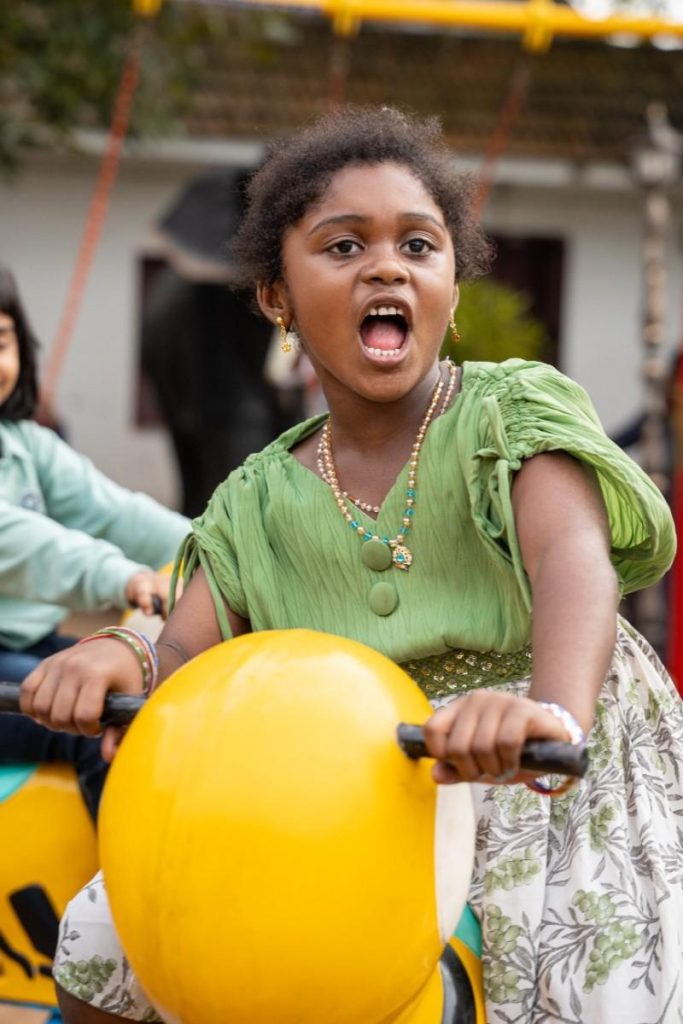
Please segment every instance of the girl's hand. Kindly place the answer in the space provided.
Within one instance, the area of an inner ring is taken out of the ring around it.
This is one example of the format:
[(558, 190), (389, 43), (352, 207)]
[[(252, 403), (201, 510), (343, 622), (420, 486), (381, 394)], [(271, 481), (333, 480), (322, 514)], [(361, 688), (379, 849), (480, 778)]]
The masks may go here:
[[(139, 694), (143, 691), (142, 671), (137, 656), (129, 646), (119, 640), (102, 637), (83, 645), (77, 645), (47, 658), (23, 681), (20, 693), (20, 705), (23, 712), (50, 729), (94, 736), (102, 733), (101, 717), (107, 692)], [(102, 753), (113, 756), (122, 733), (120, 729), (107, 729)]]
[(570, 738), (562, 723), (534, 700), (505, 693), (481, 690), (472, 692), (437, 710), (424, 726), (425, 739), (430, 755), (438, 760), (432, 771), (436, 783), (447, 784), (461, 782), (506, 782), (512, 784), (533, 778), (537, 773), (519, 770), (519, 763), (522, 746), (527, 739), (533, 738), (566, 741)]
[[(170, 575), (146, 570), (135, 574), (128, 581), (126, 589), (126, 598), (130, 606), (140, 608), (146, 615), (152, 615), (159, 612), (154, 600), (155, 596), (161, 603), (162, 608), (161, 613), (164, 620), (168, 615), (168, 605), (171, 579)], [(177, 593), (179, 598), (183, 585), (179, 579)]]

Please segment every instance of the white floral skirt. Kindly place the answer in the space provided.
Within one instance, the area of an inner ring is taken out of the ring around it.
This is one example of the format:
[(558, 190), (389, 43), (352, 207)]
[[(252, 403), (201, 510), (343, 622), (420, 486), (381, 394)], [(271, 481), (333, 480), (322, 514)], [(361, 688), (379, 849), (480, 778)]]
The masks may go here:
[[(547, 799), (522, 786), (472, 787), (477, 818), (476, 859), (470, 902), (482, 925), (487, 1024), (679, 1024), (683, 1021), (683, 703), (653, 650), (627, 623), (620, 623), (614, 658), (600, 695), (596, 718), (589, 742), (591, 761), (587, 780), (561, 798)], [(506, 685), (515, 693), (525, 694), (529, 680)]]
[[(683, 1024), (683, 704), (661, 664), (643, 638), (622, 621), (610, 671), (603, 686), (590, 742), (591, 765), (587, 779), (563, 797), (549, 800), (521, 786), (472, 786), (478, 820), (475, 869), (469, 900), (482, 925), (487, 1024)], [(71, 902), (63, 919), (54, 971), (57, 982), (72, 995), (114, 1015), (137, 1021), (159, 1021), (133, 974), (114, 933), (103, 883), (99, 876)], [(525, 694), (529, 680), (505, 684), (513, 693)]]

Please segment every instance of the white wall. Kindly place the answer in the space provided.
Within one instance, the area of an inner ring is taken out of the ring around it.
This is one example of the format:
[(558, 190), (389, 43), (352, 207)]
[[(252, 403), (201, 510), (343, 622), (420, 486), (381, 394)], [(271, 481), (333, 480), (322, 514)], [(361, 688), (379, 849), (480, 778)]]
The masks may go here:
[[(583, 188), (539, 188), (507, 187), (495, 192), (487, 211), (486, 226), (491, 231), (558, 237), (565, 239), (565, 257), (561, 336), (560, 368), (588, 389), (608, 432), (617, 429), (638, 411), (640, 404), (640, 368), (641, 354), (640, 327), (642, 287), (641, 274), (641, 200), (635, 191), (590, 190)], [(668, 315), (667, 346), (672, 350), (683, 337), (683, 263), (681, 251), (680, 210), (677, 223), (673, 219), (667, 263), (668, 285)]]
[[(135, 256), (145, 248), (148, 228), (182, 183), (198, 169), (189, 163), (124, 161), (58, 392), (58, 408), (67, 425), (72, 443), (115, 479), (132, 488), (141, 488), (171, 505), (176, 501), (176, 479), (172, 454), (163, 431), (136, 429), (133, 425), (136, 336)], [(512, 184), (498, 187), (491, 197), (486, 216), (487, 229), (502, 233), (562, 237), (566, 243), (561, 368), (588, 388), (609, 431), (625, 423), (639, 409), (640, 213), (638, 195), (627, 189), (595, 189), (563, 183), (537, 185)], [(73, 267), (97, 168), (96, 161), (81, 157), (34, 161), (14, 184), (0, 183), (0, 258), (15, 270), (31, 319), (47, 347), (54, 336)], [(681, 285), (683, 278), (679, 227), (672, 235), (669, 263), (670, 319), (668, 343), (672, 349), (681, 335)]]
[[(124, 164), (111, 203), (57, 394), (57, 409), (68, 430), (69, 440), (114, 479), (134, 489), (142, 489), (172, 506), (176, 500), (176, 479), (172, 455), (164, 431), (134, 428), (136, 353), (135, 319), (137, 306), (136, 256), (144, 250), (149, 226), (193, 169), (185, 167)], [(31, 320), (47, 351), (55, 335), (78, 250), (97, 167), (93, 161), (58, 160), (31, 165), (14, 184), (0, 186), (0, 258), (14, 270)]]

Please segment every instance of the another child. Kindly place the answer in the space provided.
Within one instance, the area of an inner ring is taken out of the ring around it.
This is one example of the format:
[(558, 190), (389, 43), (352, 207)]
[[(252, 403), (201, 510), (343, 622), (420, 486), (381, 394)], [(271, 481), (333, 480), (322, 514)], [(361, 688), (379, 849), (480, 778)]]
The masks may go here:
[[(173, 559), (190, 523), (146, 496), (129, 492), (106, 478), (55, 434), (32, 421), (37, 399), (36, 342), (11, 273), (0, 265), (0, 680), (20, 682), (46, 657), (75, 643), (75, 638), (58, 634), (57, 627), (71, 610), (86, 611), (135, 605), (152, 614), (154, 596), (167, 603), (168, 578), (154, 571)], [(89, 810), (94, 816), (106, 771), (96, 740), (51, 731), (21, 716), (0, 716), (0, 763), (66, 761), (75, 763)]]
[[(673, 558), (675, 542), (669, 509), (649, 479), (606, 438), (585, 392), (551, 367), (536, 362), (468, 363), (459, 369), (439, 361), (440, 344), (458, 302), (458, 281), (483, 269), (488, 248), (471, 220), (468, 186), (456, 173), (435, 128), (390, 109), (340, 109), (280, 146), (255, 179), (237, 250), (264, 316), (280, 327), (285, 348), (295, 332), (318, 374), (330, 411), (291, 430), (247, 462), (218, 488), (183, 552), (187, 586), (158, 644), (162, 678), (208, 647), (245, 631), (302, 627), (343, 635), (370, 645), (404, 666), (432, 700), (445, 703), (426, 726), (437, 782), (470, 781), (478, 815), (476, 862), (469, 899), (481, 922), (488, 1023), (679, 1024), (682, 994), (683, 864), (683, 714), (670, 680), (645, 641), (616, 615), (620, 595), (658, 580)], [(116, 1018), (157, 1020), (116, 942), (101, 879), (71, 903), (55, 969), (66, 1024), (94, 1024)], [(40, 721), (94, 734), (106, 691), (140, 692), (141, 672), (126, 644), (103, 638), (44, 662), (24, 683), (21, 707)], [(536, 736), (575, 741), (590, 730), (592, 765), (588, 780), (572, 790), (518, 772), (521, 744)], [(97, 992), (80, 985), (81, 969), (95, 955), (112, 970)], [(103, 748), (111, 757), (118, 737), (109, 730)]]

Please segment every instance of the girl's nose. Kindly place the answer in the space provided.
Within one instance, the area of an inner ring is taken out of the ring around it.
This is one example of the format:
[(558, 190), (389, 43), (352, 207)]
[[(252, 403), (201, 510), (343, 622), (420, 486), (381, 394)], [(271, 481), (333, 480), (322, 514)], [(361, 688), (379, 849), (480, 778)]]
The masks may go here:
[(363, 275), (364, 279), (369, 282), (377, 282), (387, 284), (402, 283), (408, 280), (409, 275), (405, 263), (393, 249), (372, 254), (365, 264)]

